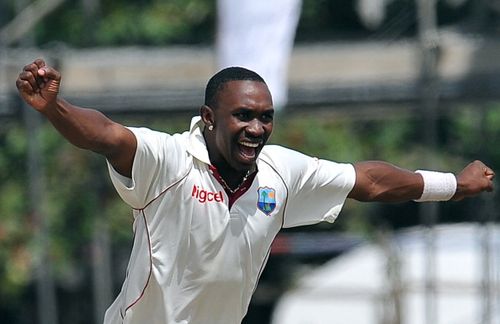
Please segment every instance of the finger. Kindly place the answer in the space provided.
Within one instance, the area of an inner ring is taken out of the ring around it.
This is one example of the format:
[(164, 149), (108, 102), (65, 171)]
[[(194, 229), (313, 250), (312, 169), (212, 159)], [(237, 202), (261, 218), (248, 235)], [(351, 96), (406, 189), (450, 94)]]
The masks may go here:
[(42, 76), (45, 82), (46, 82), (49, 80), (54, 80), (59, 81), (61, 77), (60, 73), (56, 70), (53, 68), (48, 66), (44, 66), (38, 70), (38, 74)]
[(487, 172), (485, 172), (487, 181), (487, 185), (488, 185), (487, 191), (490, 192), (494, 190), (494, 180), (495, 174), (492, 170), (488, 168)]
[(30, 82), (27, 81), (20, 78), (19, 77), (16, 81), (16, 87), (20, 90), (18, 91), (30, 94), (34, 92), (36, 92), (35, 91), (30, 83)]
[(38, 69), (40, 69), (40, 67), (34, 62), (29, 64), (28, 64), (23, 67), (23, 71), (30, 72), (34, 74), (34, 75), (37, 74)]
[(31, 72), (27, 71), (22, 71), (24, 72), (21, 72), (16, 83), (19, 89), (23, 89), (23, 90), (35, 92), (39, 89), (35, 76)]
[(43, 61), (39, 62), (36, 61), (32, 63), (27, 65), (23, 68), (23, 71), (32, 75), (32, 78), (25, 75), (25, 79), (32, 83), (33, 88), (34, 89), (38, 89), (42, 86), (43, 80), (41, 76), (40, 76), (38, 72), (40, 68), (39, 65), (43, 67), (44, 63)]
[(42, 59), (39, 58), (35, 60), (34, 63), (36, 66), (37, 64), (38, 69), (45, 67), (46, 65), (45, 61)]
[(39, 87), (42, 88), (44, 87), (44, 82), (48, 81), (44, 78), (44, 72), (40, 73), (42, 69), (46, 67), (46, 63), (43, 59), (37, 58), (32, 64), (28, 65), (28, 69), (34, 74), (35, 78), (36, 81)]

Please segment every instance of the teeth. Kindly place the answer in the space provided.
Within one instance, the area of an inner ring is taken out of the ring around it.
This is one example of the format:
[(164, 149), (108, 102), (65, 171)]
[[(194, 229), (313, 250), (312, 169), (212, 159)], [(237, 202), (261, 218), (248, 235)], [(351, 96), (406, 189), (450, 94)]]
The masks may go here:
[(247, 146), (245, 147), (257, 148), (259, 144), (258, 143), (246, 142), (240, 142), (240, 145)]

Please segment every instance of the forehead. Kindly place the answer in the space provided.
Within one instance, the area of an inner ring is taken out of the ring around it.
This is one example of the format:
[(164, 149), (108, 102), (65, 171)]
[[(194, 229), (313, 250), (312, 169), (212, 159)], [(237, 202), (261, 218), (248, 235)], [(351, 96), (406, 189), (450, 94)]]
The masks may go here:
[(218, 106), (229, 106), (250, 107), (257, 106), (260, 108), (272, 108), (272, 98), (269, 90), (266, 84), (258, 81), (244, 80), (227, 81), (220, 89), (217, 94)]

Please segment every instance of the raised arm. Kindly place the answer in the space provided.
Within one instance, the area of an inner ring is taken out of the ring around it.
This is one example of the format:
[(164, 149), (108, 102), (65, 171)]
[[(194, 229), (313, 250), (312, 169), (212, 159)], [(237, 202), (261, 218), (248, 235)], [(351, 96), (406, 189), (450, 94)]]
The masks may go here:
[(77, 107), (58, 97), (61, 80), (60, 72), (51, 67), (46, 65), (43, 60), (37, 59), (32, 63), (25, 66), (17, 78), (16, 83), (20, 96), (33, 108), (44, 115), (63, 136), (71, 143), (80, 148), (87, 149), (95, 152), (104, 155), (115, 169), (124, 176), (131, 176), (132, 165), (137, 143), (134, 134), (125, 127), (111, 120), (96, 110)]
[[(440, 190), (439, 185), (440, 174), (436, 179), (419, 173), (399, 168), (386, 162), (374, 161), (358, 162), (354, 165), (356, 172), (356, 182), (348, 197), (361, 201), (401, 202), (420, 199), (424, 190), (424, 177), (425, 179), (428, 193), (433, 194), (433, 190)], [(496, 173), (480, 161), (474, 161), (466, 166), (456, 177), (456, 191), (451, 193), (451, 200), (460, 200), (466, 197), (474, 196), (484, 191), (493, 191), (493, 179)], [(443, 183), (443, 188), (448, 184)]]

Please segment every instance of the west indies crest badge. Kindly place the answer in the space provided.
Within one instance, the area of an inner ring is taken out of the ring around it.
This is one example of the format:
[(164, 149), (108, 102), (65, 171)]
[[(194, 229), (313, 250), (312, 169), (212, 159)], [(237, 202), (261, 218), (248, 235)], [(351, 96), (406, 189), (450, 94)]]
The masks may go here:
[(276, 206), (276, 196), (275, 189), (267, 187), (259, 187), (258, 190), (258, 200), (257, 205), (258, 209), (262, 211), (264, 213), (269, 216), (274, 210)]

